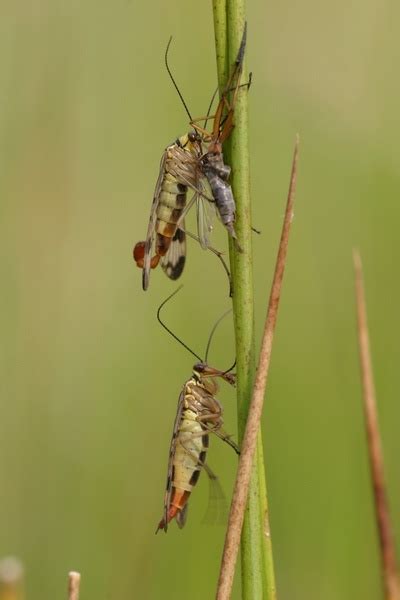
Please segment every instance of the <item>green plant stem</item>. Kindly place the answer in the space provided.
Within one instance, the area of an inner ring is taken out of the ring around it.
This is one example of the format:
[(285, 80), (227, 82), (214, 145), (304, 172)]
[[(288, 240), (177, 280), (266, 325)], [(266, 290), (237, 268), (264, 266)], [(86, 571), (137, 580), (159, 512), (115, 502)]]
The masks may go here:
[[(237, 391), (239, 440), (242, 440), (252, 393), (255, 371), (254, 308), (253, 292), (251, 211), (249, 169), (248, 136), (248, 96), (246, 87), (239, 91), (235, 111), (235, 127), (224, 149), (226, 161), (232, 168), (232, 177), (231, 182), (236, 203), (236, 220), (235, 227), (242, 252), (237, 252), (230, 240), (230, 259), (234, 294), (233, 301), (237, 367)], [(261, 432), (259, 433), (241, 539), (242, 596), (245, 600), (276, 599), (271, 540), (268, 517), (268, 509)], [(229, 67), (234, 63), (242, 38), (245, 22), (244, 0), (213, 0), (214, 21), (219, 87), (223, 89), (229, 73)], [(242, 81), (246, 81), (245, 68)]]
[(214, 29), (215, 39), (216, 55), (218, 79), (220, 90), (224, 87), (229, 75), (228, 47), (227, 38), (227, 21), (226, 2), (224, 1), (213, 0), (213, 7)]

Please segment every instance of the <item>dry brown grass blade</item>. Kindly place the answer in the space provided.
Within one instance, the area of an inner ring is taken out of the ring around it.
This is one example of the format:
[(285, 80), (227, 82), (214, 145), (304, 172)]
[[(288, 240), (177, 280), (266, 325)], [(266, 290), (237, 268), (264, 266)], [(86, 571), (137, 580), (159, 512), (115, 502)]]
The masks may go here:
[(80, 583), (81, 575), (77, 572), (71, 571), (68, 575), (68, 600), (79, 600)]
[(384, 475), (384, 464), (376, 405), (375, 391), (370, 350), (369, 336), (361, 259), (358, 251), (353, 251), (358, 331), (359, 352), (363, 393), (363, 401), (369, 458), (374, 497), (376, 520), (379, 534), (382, 571), (386, 600), (400, 600), (400, 594), (399, 579), (396, 564), (395, 547), (394, 543), (387, 499)]
[(216, 596), (217, 600), (229, 600), (231, 592), (247, 499), (252, 466), (263, 406), (275, 327), (285, 266), (290, 229), (293, 216), (293, 207), (296, 187), (297, 175), (298, 148), (299, 140), (297, 136), (295, 145), (289, 190), (283, 226), (268, 307), (259, 360), (247, 422), (242, 444), (237, 474), (231, 506)]
[(23, 567), (20, 561), (14, 557), (5, 557), (0, 562), (0, 600), (22, 600), (24, 596), (23, 584), (24, 574)]

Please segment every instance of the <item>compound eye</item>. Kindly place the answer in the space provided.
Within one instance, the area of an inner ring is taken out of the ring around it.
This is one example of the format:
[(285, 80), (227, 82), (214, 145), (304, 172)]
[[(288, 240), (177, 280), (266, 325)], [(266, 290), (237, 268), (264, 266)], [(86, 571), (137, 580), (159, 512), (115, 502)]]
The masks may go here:
[(195, 131), (191, 131), (190, 133), (189, 131), (188, 137), (189, 141), (193, 143), (194, 142), (199, 140), (199, 136), (197, 132)]

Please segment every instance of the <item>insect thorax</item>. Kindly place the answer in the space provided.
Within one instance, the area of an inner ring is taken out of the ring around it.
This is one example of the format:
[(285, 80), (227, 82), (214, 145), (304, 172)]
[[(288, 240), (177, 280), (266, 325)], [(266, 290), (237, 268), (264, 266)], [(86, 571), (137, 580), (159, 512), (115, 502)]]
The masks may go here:
[(215, 395), (218, 391), (219, 387), (215, 379), (216, 378), (207, 377), (202, 375), (194, 370), (193, 373), (193, 378), (189, 381), (195, 382), (195, 385), (201, 389), (206, 391), (209, 395)]
[(176, 143), (168, 147), (167, 150), (166, 171), (172, 175), (179, 183), (196, 187), (197, 182), (200, 175), (199, 161), (200, 153), (199, 146), (196, 146), (188, 142), (188, 146), (182, 147)]

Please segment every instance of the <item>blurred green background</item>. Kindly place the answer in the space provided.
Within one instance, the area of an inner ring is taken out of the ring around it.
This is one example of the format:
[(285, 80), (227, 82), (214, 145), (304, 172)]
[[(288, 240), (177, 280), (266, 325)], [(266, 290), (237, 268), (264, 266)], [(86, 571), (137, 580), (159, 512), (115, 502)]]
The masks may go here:
[[(155, 318), (156, 307), (176, 287), (158, 270), (152, 273), (150, 290), (144, 295), (131, 255), (132, 245), (144, 236), (161, 153), (166, 145), (187, 129), (187, 118), (165, 71), (162, 58), (169, 35), (174, 35), (170, 63), (193, 114), (203, 114), (216, 83), (211, 4), (121, 1), (2, 1), (0, 9), (0, 250), (1, 280), (0, 555), (17, 554), (26, 566), (28, 599), (63, 597), (68, 569), (82, 571), (82, 598), (202, 599), (213, 598), (225, 528), (202, 524), (209, 488), (203, 475), (191, 500), (187, 526), (180, 532), (173, 523), (167, 535), (153, 535), (162, 511), (169, 442), (179, 391), (192, 370), (193, 358), (161, 329)], [(390, 500), (398, 541), (400, 536), (398, 357), (400, 285), (399, 202), (399, 5), (394, 1), (284, 2), (248, 2), (248, 60), (255, 79), (250, 93), (251, 159), (254, 224), (263, 234), (254, 238), (257, 332), (261, 331), (283, 214), (295, 133), (302, 135), (297, 205), (263, 423), (272, 528), (279, 595), (282, 600), (380, 599), (379, 565), (362, 417), (355, 331), (351, 247), (359, 246), (364, 263), (373, 354)], [(201, 354), (211, 325), (229, 304), (226, 281), (217, 260), (191, 243), (183, 290), (164, 312), (169, 325)], [(230, 449), (213, 438), (209, 458), (229, 498), (236, 459)], [(233, 358), (232, 333), (228, 321), (218, 331), (209, 361), (223, 369)], [(227, 431), (236, 432), (234, 393), (225, 386), (221, 391)], [(225, 233), (217, 226), (214, 245), (225, 248)], [(239, 582), (232, 597), (240, 598)]]

